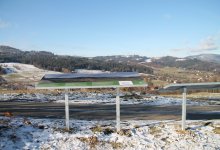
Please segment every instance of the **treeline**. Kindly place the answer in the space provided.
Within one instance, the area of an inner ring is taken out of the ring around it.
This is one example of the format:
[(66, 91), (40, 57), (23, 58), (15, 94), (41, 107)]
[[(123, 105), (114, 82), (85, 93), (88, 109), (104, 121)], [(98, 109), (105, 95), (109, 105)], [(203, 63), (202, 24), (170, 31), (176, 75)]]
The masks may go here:
[(151, 64), (153, 66), (159, 66), (163, 67), (167, 66), (172, 67), (183, 68), (191, 70), (196, 70), (216, 72), (220, 72), (220, 65), (216, 63), (203, 61), (196, 59), (187, 59), (178, 61), (176, 57), (166, 56), (168, 57), (162, 57), (161, 59), (153, 61)]
[(124, 72), (132, 71), (136, 71), (142, 73), (146, 73), (151, 74), (153, 73), (153, 69), (149, 67), (142, 66), (137, 64), (132, 64), (122, 63), (124, 62), (119, 63), (115, 61), (106, 61), (94, 59), (87, 58), (83, 57), (69, 56), (54, 55), (53, 53), (42, 51), (19, 51), (15, 53), (0, 53), (0, 61), (1, 63), (6, 62), (16, 62), (20, 63), (31, 64), (37, 67), (50, 70), (64, 72), (70, 72), (75, 70), (76, 69), (88, 69), (93, 70), (114, 71), (126, 71)]

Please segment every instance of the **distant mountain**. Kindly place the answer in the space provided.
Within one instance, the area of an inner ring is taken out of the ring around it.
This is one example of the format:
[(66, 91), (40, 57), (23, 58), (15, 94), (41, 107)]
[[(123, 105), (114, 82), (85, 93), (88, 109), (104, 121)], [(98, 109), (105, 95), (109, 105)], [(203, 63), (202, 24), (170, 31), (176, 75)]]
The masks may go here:
[(144, 56), (134, 55), (117, 55), (113, 56), (102, 56), (92, 58), (95, 59), (107, 62), (109, 61), (124, 62), (128, 64), (138, 64), (150, 67), (157, 67), (161, 68), (166, 67), (171, 67), (182, 68), (190, 70), (210, 71), (213, 72), (220, 72), (220, 64), (219, 64), (215, 62), (209, 62), (195, 58), (185, 57), (187, 58), (181, 58), (169, 56), (161, 57), (152, 57), (152, 58)]
[(0, 45), (0, 54), (10, 54), (21, 53), (22, 51), (18, 49), (8, 46)]
[(201, 54), (199, 55), (189, 56), (185, 58), (196, 59), (198, 59), (204, 61), (211, 62), (220, 63), (220, 55), (216, 54)]
[(128, 62), (126, 63), (133, 62), (138, 63), (142, 62), (146, 62), (149, 58), (150, 59), (149, 57), (136, 55), (114, 55), (112, 56), (98, 56), (93, 58), (93, 59), (107, 61), (111, 61), (124, 62)]

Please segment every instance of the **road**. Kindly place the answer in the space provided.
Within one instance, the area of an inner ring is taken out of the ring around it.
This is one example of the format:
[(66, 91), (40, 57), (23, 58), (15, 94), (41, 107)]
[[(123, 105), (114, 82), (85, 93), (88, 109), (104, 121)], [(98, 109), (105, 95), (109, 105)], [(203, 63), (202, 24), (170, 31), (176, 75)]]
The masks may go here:
[[(0, 116), (4, 115), (4, 112), (12, 112), (14, 116), (30, 117), (37, 118), (65, 118), (64, 103), (43, 103), (21, 102), (0, 102)], [(181, 120), (181, 106), (149, 106), (141, 104), (134, 105), (121, 105), (121, 120), (177, 120)], [(111, 120), (115, 119), (115, 105), (95, 104), (70, 104), (70, 118), (73, 119), (96, 120)], [(220, 105), (211, 105), (209, 106), (187, 106), (187, 119), (193, 120), (214, 119), (220, 119)]]

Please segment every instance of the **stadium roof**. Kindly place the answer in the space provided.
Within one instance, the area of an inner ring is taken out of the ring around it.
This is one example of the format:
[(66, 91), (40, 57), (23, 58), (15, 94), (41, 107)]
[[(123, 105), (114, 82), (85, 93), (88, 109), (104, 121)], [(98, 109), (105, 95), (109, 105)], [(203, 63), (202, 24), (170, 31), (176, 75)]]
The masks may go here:
[(110, 73), (101, 73), (87, 74), (77, 73), (57, 74), (46, 74), (42, 79), (36, 86), (37, 89), (62, 89), (83, 88), (105, 88), (126, 87), (139, 87), (148, 86), (137, 72), (112, 72)]
[(205, 83), (189, 83), (175, 84), (171, 84), (164, 87), (163, 90), (167, 91), (171, 91), (180, 90), (184, 88), (186, 88), (190, 90), (194, 90), (207, 89), (216, 89), (220, 88), (220, 82), (207, 82)]

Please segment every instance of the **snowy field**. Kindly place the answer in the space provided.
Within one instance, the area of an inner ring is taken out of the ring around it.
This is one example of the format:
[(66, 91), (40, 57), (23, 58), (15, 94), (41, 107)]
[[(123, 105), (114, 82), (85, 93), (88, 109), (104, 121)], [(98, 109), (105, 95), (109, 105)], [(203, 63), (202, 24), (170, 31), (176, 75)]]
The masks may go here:
[[(120, 101), (121, 99), (121, 104), (133, 104), (154, 105), (181, 105), (182, 103), (182, 99), (180, 98), (174, 98), (164, 97), (155, 95), (151, 95), (145, 94), (147, 95), (130, 94), (122, 93), (121, 96)], [(23, 102), (49, 102), (60, 103), (64, 103), (64, 93), (59, 93), (53, 94), (55, 93), (42, 94), (38, 93), (32, 94), (12, 93), (10, 94), (0, 94), (0, 101), (4, 101)], [(115, 94), (107, 93), (82, 92), (70, 92), (69, 95), (69, 103), (78, 104), (115, 104)], [(187, 99), (187, 105), (199, 105), (218, 104), (220, 103), (220, 99), (218, 97), (217, 99), (213, 99), (208, 101), (201, 100), (203, 101)]]
[[(68, 133), (65, 129), (65, 119), (39, 119), (15, 117), (0, 117), (0, 150), (6, 150), (23, 149), (27, 150), (31, 149), (54, 150), (97, 150), (109, 150), (113, 149), (134, 150), (186, 150), (220, 150), (220, 120), (196, 121), (187, 120), (187, 131), (181, 131), (181, 122), (172, 120), (166, 121), (129, 120), (121, 122), (122, 130), (117, 133), (115, 129), (115, 120), (102, 121), (74, 120), (70, 120), (70, 125), (71, 129)], [(132, 104), (155, 105), (181, 105), (183, 99), (164, 97), (146, 94), (145, 95), (122, 93), (121, 96), (121, 103), (129, 105)], [(12, 93), (10, 94), (0, 94), (0, 100), (3, 101), (39, 102), (64, 103), (64, 93), (32, 94), (22, 94)], [(78, 104), (82, 103), (87, 104), (115, 104), (115, 94), (107, 93), (83, 92), (69, 92), (69, 99), (70, 103)], [(200, 101), (187, 99), (187, 105), (207, 105), (209, 101)], [(215, 103), (219, 102), (218, 98)]]
[(180, 149), (201, 150), (220, 150), (220, 121), (214, 120), (208, 121), (187, 121), (187, 131), (181, 131), (180, 122), (174, 121), (122, 121), (122, 130), (116, 134), (115, 127), (115, 121), (92, 121), (70, 120), (71, 129), (68, 133), (64, 128), (64, 120), (41, 119), (0, 117), (0, 149), (4, 150), (21, 149), (45, 149), (49, 150), (53, 149), (58, 150), (65, 150), (69, 149), (76, 150), (86, 150), (90, 149), (107, 150), (115, 149), (136, 150), (144, 150), (148, 149), (157, 150), (163, 149), (172, 150)]

